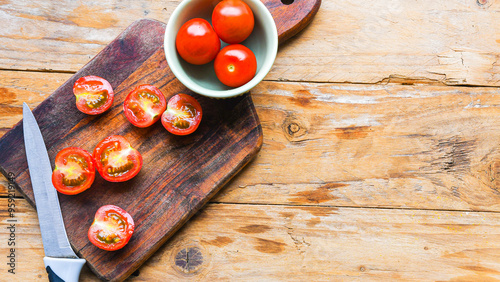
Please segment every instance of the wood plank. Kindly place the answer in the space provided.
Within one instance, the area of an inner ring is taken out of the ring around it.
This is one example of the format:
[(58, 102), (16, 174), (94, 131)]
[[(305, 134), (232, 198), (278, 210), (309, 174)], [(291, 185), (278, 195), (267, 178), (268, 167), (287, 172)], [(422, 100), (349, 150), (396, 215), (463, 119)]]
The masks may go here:
[[(500, 2), (491, 0), (487, 1), (464, 0), (443, 2), (428, 0), (419, 1), (387, 0), (375, 0), (367, 2), (348, 1), (323, 1), (321, 8), (311, 25), (291, 42), (281, 47), (276, 62), (267, 79), (290, 81), (385, 83), (389, 81), (403, 81), (408, 82), (423, 81), (454, 85), (500, 85), (500, 70), (499, 59), (500, 29), (496, 23), (500, 22)], [(0, 68), (24, 70), (54, 70), (77, 71), (133, 21), (142, 17), (166, 21), (180, 1), (118, 1), (105, 0), (97, 2), (51, 1), (3, 0), (0, 4), (0, 14), (9, 24), (0, 29), (0, 45), (2, 49)]]
[[(263, 82), (251, 92), (264, 132), (263, 149), (254, 161), (226, 186), (213, 201), (233, 203), (352, 206), (434, 209), (500, 211), (499, 183), (500, 175), (499, 129), (500, 96), (496, 88), (407, 85), (354, 85)], [(45, 80), (44, 75), (36, 72), (17, 72), (1, 71), (0, 85), (16, 97), (19, 90), (3, 81), (14, 81), (22, 89), (27, 88), (22, 97), (38, 102), (44, 99), (69, 74), (49, 74)], [(21, 117), (7, 112), (1, 119), (0, 127), (11, 128)], [(22, 101), (15, 99), (0, 106), (20, 107)], [(0, 177), (0, 195), (5, 195), (7, 182)]]
[[(499, 57), (500, 31), (496, 23), (500, 21), (500, 3), (493, 1), (471, 1), (467, 0), (440, 2), (429, 0), (422, 1), (382, 0), (363, 2), (349, 1), (325, 1), (311, 26), (295, 41), (280, 50), (280, 55), (268, 77), (273, 79), (298, 81), (368, 83), (385, 83), (389, 81), (430, 81), (450, 85), (500, 85), (500, 67), (498, 63)], [(481, 2), (488, 2), (484, 6)]]
[(311, 205), (358, 206), (463, 210), (500, 210), (500, 151), (498, 146), (500, 139), (500, 95), (496, 88), (386, 85), (347, 85), (295, 83), (262, 83), (251, 93), (263, 128), (264, 138), (263, 149), (246, 170), (229, 184), (214, 201), (224, 202), (269, 204), (276, 203)]
[[(293, 207), (269, 205), (210, 204), (190, 221), (139, 269), (128, 281), (227, 280), (301, 280), (324, 281), (328, 280), (415, 281), (495, 281), (500, 278), (500, 214), (485, 212), (453, 212), (386, 209), (307, 207)], [(19, 281), (28, 281), (45, 276), (43, 265), (43, 249), (35, 211), (25, 200), (19, 200), (16, 213), (16, 275), (7, 274), (7, 263), (0, 263), (0, 272)], [(98, 281), (96, 277), (85, 267), (80, 281)], [(8, 224), (3, 219), (0, 223), (0, 233), (3, 238), (9, 236)], [(4, 241), (0, 246), (0, 255), (5, 261), (10, 249)], [(6, 218), (3, 207), (0, 211), (1, 219)], [(0, 206), (5, 207), (7, 203), (2, 197)], [(190, 256), (189, 262), (186, 261), (186, 249)]]

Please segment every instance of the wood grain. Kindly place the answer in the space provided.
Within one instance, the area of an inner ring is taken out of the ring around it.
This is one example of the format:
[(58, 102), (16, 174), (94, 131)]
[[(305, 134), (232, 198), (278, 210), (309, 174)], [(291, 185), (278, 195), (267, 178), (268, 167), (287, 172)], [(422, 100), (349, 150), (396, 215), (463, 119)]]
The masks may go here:
[[(294, 43), (280, 47), (277, 61), (268, 76), (268, 80), (288, 80), (297, 81), (383, 83), (389, 80), (426, 81), (451, 85), (500, 85), (499, 65), (500, 29), (496, 23), (500, 22), (500, 1), (489, 0), (484, 4), (476, 0), (462, 0), (442, 2), (429, 0), (415, 1), (393, 0), (375, 0), (366, 2), (348, 1), (324, 1), (311, 26), (294, 39)], [(165, 22), (180, 1), (115, 1), (83, 2), (65, 1), (56, 3), (52, 1), (3, 0), (0, 9), (6, 24), (0, 30), (0, 43), (1, 48), (0, 69), (77, 71), (136, 19), (145, 17)], [(309, 1), (296, 0), (291, 6)]]
[[(128, 281), (148, 281), (249, 280), (254, 281), (273, 280), (300, 281), (314, 279), (315, 281), (350, 280), (389, 281), (494, 281), (500, 279), (500, 213), (454, 212), (384, 209), (313, 207), (291, 207), (276, 205), (253, 205), (209, 204), (189, 222), (148, 260)], [(44, 277), (42, 258), (43, 250), (35, 210), (20, 199), (18, 214), (18, 244), (16, 250), (19, 262), (19, 271), (14, 278), (25, 281)], [(98, 281), (95, 276), (85, 267), (80, 281)], [(1, 222), (0, 233), (2, 237), (7, 236), (6, 224)], [(7, 253), (5, 244), (0, 244), (0, 253)], [(6, 266), (0, 263), (0, 271), (5, 274)], [(5, 199), (0, 199), (0, 206), (5, 206)], [(186, 263), (186, 252), (192, 256)]]
[[(407, 208), (419, 209), (500, 211), (499, 188), (500, 171), (499, 132), (500, 97), (496, 88), (407, 85), (359, 85), (263, 82), (251, 91), (263, 131), (263, 151), (213, 200), (217, 202), (235, 203)], [(24, 72), (3, 72), (6, 79), (30, 90), (22, 93), (27, 100), (44, 99), (68, 74), (51, 74), (45, 83), (43, 74)], [(22, 101), (14, 98), (6, 107), (16, 108), (21, 106)], [(6, 179), (0, 185), (0, 195), (5, 195)], [(15, 124), (6, 119), (0, 126), (8, 128)], [(7, 91), (15, 93), (18, 89), (6, 86)]]

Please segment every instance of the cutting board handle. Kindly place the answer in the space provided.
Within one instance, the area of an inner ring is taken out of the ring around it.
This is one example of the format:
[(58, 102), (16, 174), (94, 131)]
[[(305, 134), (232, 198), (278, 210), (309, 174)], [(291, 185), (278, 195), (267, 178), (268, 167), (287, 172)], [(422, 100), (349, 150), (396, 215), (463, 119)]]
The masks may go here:
[(321, 4), (321, 0), (261, 0), (267, 8), (268, 8), (274, 19), (277, 27), (279, 42), (280, 45), (303, 29), (310, 23), (317, 12)]

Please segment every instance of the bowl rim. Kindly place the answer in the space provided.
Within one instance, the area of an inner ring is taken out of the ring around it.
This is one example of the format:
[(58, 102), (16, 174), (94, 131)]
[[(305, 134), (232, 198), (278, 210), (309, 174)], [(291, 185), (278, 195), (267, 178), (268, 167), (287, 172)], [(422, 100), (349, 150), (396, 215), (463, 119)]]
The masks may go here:
[[(175, 48), (175, 40), (173, 43), (168, 41), (168, 39), (172, 33), (177, 32), (173, 30), (174, 21), (185, 7), (192, 2), (200, 0), (183, 0), (175, 9), (168, 20), (164, 35), (164, 53), (170, 69), (177, 79), (185, 86), (194, 92), (204, 96), (215, 98), (227, 98), (241, 95), (247, 92), (257, 85), (268, 74), (272, 67), (276, 58), (278, 49), (278, 36), (276, 24), (270, 12), (264, 4), (259, 0), (241, 0), (245, 2), (251, 2), (259, 8), (259, 12), (266, 20), (266, 29), (270, 28), (271, 36), (270, 49), (266, 51), (266, 55), (269, 56), (263, 63), (260, 69), (250, 81), (239, 87), (226, 90), (218, 90), (208, 89), (203, 87), (189, 79), (184, 78), (187, 75), (179, 70), (177, 64), (171, 64), (174, 60), (173, 56), (177, 52), (168, 52), (168, 47), (173, 45), (174, 50)], [(267, 22), (273, 23), (271, 27), (267, 26)]]

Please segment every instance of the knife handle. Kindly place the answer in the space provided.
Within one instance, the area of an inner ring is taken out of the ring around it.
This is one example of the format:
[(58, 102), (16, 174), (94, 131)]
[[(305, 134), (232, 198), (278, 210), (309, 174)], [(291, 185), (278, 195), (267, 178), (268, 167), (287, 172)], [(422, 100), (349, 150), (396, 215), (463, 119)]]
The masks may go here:
[(46, 269), (48, 273), (49, 281), (54, 282), (61, 282), (59, 281), (68, 282), (78, 282), (81, 270), (86, 261), (85, 259), (58, 258), (44, 257), (44, 262)]

